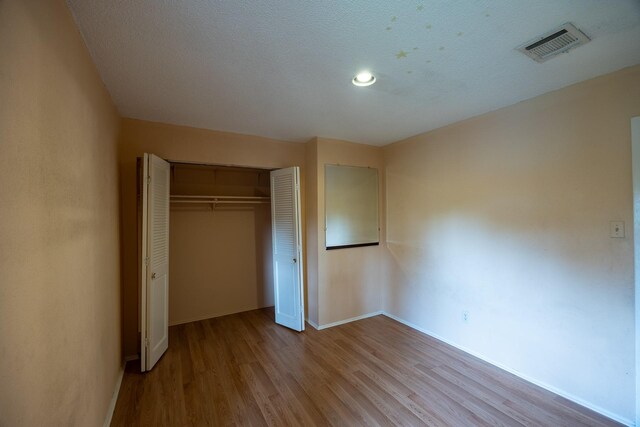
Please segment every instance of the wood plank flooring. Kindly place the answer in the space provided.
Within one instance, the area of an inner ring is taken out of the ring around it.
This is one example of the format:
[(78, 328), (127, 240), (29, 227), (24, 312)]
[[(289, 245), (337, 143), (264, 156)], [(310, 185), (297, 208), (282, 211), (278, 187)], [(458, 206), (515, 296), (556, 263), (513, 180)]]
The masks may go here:
[(274, 324), (272, 309), (262, 309), (171, 327), (169, 349), (150, 373), (140, 374), (137, 362), (127, 365), (111, 426), (315, 426), (401, 425), (406, 426), (614, 426), (615, 422), (386, 317), (378, 316), (321, 331), (309, 327), (300, 334)]

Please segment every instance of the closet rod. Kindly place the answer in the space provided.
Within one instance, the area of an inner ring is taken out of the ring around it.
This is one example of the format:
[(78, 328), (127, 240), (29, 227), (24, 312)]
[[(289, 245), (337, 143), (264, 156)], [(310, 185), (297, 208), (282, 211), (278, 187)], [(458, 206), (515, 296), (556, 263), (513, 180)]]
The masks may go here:
[(171, 195), (170, 198), (173, 199), (207, 199), (226, 200), (224, 199), (233, 200), (239, 199), (246, 200), (270, 200), (270, 197), (254, 196), (208, 196), (186, 195)]
[(265, 204), (270, 203), (270, 201), (264, 200), (235, 200), (237, 201), (231, 200), (171, 200), (171, 203), (178, 203), (201, 204), (215, 204), (213, 205), (220, 204)]

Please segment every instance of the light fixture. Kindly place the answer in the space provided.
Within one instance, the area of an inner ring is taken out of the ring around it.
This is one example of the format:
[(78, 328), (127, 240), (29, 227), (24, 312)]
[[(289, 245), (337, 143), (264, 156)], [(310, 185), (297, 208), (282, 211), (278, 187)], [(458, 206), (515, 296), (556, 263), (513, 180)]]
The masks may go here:
[(362, 71), (353, 77), (352, 82), (354, 85), (362, 87), (369, 86), (373, 84), (376, 80), (375, 76), (368, 71)]

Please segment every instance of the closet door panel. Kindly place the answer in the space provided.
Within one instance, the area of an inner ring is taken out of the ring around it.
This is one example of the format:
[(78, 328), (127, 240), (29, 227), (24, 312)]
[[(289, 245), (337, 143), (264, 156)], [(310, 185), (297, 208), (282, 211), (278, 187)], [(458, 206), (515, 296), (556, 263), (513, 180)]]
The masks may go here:
[(169, 204), (170, 170), (169, 163), (152, 154), (145, 154), (147, 177), (146, 187), (143, 194), (146, 199), (144, 215), (146, 219), (143, 231), (144, 258), (143, 279), (143, 331), (142, 336), (143, 356), (144, 362), (142, 366), (142, 370), (150, 370), (160, 358), (168, 348), (168, 294), (169, 278), (168, 274), (169, 254)]
[(272, 233), (273, 247), (275, 315), (277, 323), (301, 332), (304, 328), (304, 315), (302, 278), (303, 274), (302, 269), (300, 241), (301, 237), (300, 216), (299, 173), (299, 167), (292, 167), (271, 172)]

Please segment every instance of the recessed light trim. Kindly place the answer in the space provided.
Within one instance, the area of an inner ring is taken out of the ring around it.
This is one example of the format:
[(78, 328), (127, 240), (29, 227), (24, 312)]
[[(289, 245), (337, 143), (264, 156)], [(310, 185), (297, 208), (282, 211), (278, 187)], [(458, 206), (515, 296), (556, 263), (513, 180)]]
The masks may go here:
[(353, 84), (360, 87), (364, 87), (369, 86), (375, 83), (376, 79), (376, 78), (371, 72), (367, 71), (362, 71), (354, 76), (352, 80)]

